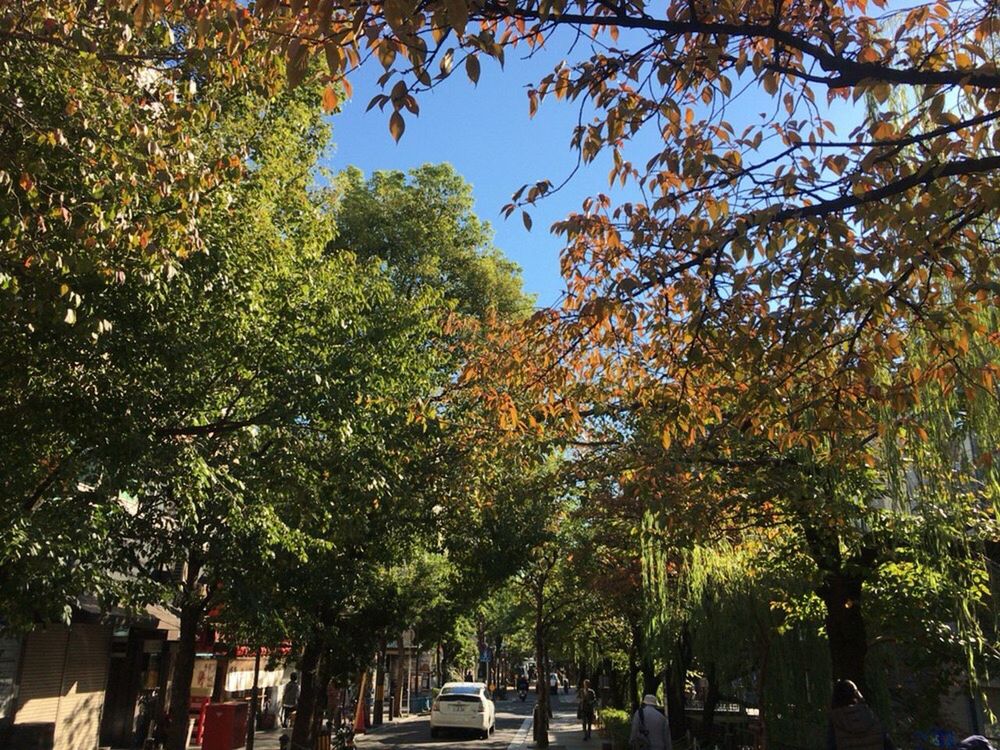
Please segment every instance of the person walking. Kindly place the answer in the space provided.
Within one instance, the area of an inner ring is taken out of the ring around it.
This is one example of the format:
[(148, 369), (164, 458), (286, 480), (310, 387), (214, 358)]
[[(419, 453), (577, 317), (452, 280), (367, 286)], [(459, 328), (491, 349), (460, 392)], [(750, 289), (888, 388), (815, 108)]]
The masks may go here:
[(878, 718), (867, 704), (856, 684), (849, 680), (840, 680), (834, 686), (830, 714), (827, 745), (827, 750), (895, 750), (895, 747)]
[(289, 725), (289, 721), (295, 711), (299, 697), (300, 689), (298, 681), (297, 673), (291, 673), (290, 682), (286, 686), (282, 695), (282, 727), (286, 729)]
[(632, 717), (630, 736), (630, 749), (635, 750), (672, 750), (672, 744), (668, 719), (663, 709), (659, 707), (655, 696), (648, 694), (643, 697), (641, 704)]
[(589, 740), (591, 737), (592, 726), (595, 718), (596, 702), (596, 695), (593, 689), (591, 689), (589, 680), (585, 679), (578, 694), (578, 717), (581, 721), (584, 734), (583, 740)]

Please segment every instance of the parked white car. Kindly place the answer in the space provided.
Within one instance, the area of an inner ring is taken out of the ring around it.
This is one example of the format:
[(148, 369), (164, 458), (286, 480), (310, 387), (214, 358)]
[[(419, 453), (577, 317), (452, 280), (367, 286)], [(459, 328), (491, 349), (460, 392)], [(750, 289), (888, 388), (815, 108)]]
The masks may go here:
[(486, 739), (495, 729), (496, 716), (494, 703), (490, 697), (485, 684), (474, 682), (449, 682), (444, 685), (432, 705), (430, 719), (431, 737), (437, 737), (442, 729), (464, 729), (476, 731), (482, 739)]

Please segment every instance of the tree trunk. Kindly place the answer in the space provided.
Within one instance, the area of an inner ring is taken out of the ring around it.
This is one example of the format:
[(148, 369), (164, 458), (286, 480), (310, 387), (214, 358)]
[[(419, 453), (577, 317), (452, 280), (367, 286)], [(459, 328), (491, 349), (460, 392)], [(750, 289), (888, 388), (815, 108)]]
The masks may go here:
[(379, 646), (376, 669), (374, 692), (374, 701), (372, 721), (372, 726), (379, 726), (383, 723), (384, 703), (384, 693), (386, 650), (386, 646), (385, 641), (382, 641)]
[(617, 708), (628, 710), (625, 694), (628, 688), (623, 685), (620, 672), (614, 668), (613, 664), (610, 658), (605, 658), (603, 662), (602, 669), (603, 673), (607, 675), (608, 679), (608, 689), (610, 704)]
[(402, 701), (404, 692), (405, 664), (406, 653), (404, 643), (404, 637), (401, 633), (398, 637), (397, 657), (392, 679), (394, 683), (394, 688), (391, 698), (391, 716), (397, 718), (401, 716)]
[(544, 612), (543, 607), (544, 603), (542, 586), (538, 586), (535, 593), (535, 648), (537, 671), (537, 699), (534, 711), (533, 737), (536, 747), (548, 748), (549, 744), (548, 740), (549, 710), (548, 678), (545, 671), (546, 665), (545, 660), (546, 656), (543, 619)]
[(318, 641), (310, 640), (306, 645), (300, 663), (299, 680), (300, 688), (291, 740), (291, 750), (307, 750), (312, 747), (312, 741), (313, 715), (315, 711), (317, 698), (317, 671), (322, 653), (322, 649)]
[(826, 608), (825, 622), (828, 639), (833, 676), (835, 680), (846, 679), (853, 680), (863, 693), (866, 689), (865, 666), (867, 654), (867, 634), (861, 604), (863, 580), (860, 575), (850, 575), (840, 572), (828, 572), (820, 592)]
[(662, 673), (658, 673), (652, 660), (645, 656), (641, 661), (641, 671), (643, 679), (643, 684), (644, 694), (656, 695), (663, 678)]
[(705, 743), (711, 742), (714, 730), (714, 719), (716, 710), (719, 700), (719, 688), (716, 673), (716, 665), (711, 661), (707, 666), (705, 674), (707, 683), (706, 694), (702, 714), (702, 735)]
[(637, 689), (638, 691), (638, 669), (636, 664), (637, 660), (636, 628), (633, 625), (627, 653), (628, 659), (627, 686), (628, 693), (626, 703), (626, 709), (631, 713), (638, 709)]
[(329, 687), (331, 680), (329, 658), (322, 652), (317, 672), (314, 707), (312, 715), (312, 737), (316, 738), (322, 728), (323, 722), (329, 713), (330, 706), (329, 701)]
[(686, 736), (688, 729), (687, 715), (685, 711), (686, 703), (686, 696), (685, 692), (687, 673), (692, 660), (692, 653), (689, 634), (684, 627), (677, 643), (674, 660), (672, 665), (670, 677), (664, 687), (668, 714), (672, 737), (678, 740)]
[(201, 604), (189, 604), (182, 607), (179, 614), (180, 622), (180, 631), (178, 647), (175, 659), (172, 684), (170, 694), (170, 719), (165, 746), (167, 750), (185, 750), (188, 726), (188, 715), (197, 641), (197, 633), (202, 611)]
[(770, 642), (766, 635), (762, 638), (761, 657), (761, 662), (758, 674), (757, 699), (759, 713), (758, 720), (758, 750), (767, 750), (768, 744), (768, 731), (767, 718), (768, 714), (766, 696), (768, 681), (768, 672), (770, 652)]

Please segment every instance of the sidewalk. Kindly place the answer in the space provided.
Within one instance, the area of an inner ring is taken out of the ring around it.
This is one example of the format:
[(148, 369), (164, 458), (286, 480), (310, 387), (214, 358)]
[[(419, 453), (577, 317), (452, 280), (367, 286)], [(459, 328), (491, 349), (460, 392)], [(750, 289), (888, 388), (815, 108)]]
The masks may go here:
[(553, 702), (553, 710), (554, 716), (550, 722), (549, 733), (550, 741), (549, 750), (601, 750), (603, 741), (598, 731), (595, 729), (590, 740), (584, 740), (582, 726), (576, 714), (577, 706), (576, 690), (567, 695), (563, 694), (559, 695), (557, 701)]

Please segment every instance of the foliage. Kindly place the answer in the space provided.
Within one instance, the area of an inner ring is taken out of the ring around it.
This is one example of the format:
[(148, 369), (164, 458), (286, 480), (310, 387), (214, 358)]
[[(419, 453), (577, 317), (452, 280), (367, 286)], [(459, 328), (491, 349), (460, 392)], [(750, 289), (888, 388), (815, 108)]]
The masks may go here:
[(335, 181), (338, 198), (335, 214), (338, 230), (330, 248), (347, 249), (362, 258), (379, 259), (401, 293), (407, 294), (427, 286), (438, 288), (460, 314), (486, 319), (491, 312), (504, 319), (524, 317), (533, 302), (521, 289), (520, 269), (493, 246), (491, 228), (474, 214), (471, 187), (447, 164), (427, 165), (412, 170), (407, 176), (400, 172), (375, 172), (367, 181), (359, 170), (352, 168), (340, 174)]
[(606, 707), (599, 710), (599, 717), (600, 723), (603, 728), (603, 734), (610, 742), (613, 750), (628, 750), (631, 727), (631, 716), (627, 711), (614, 708)]

